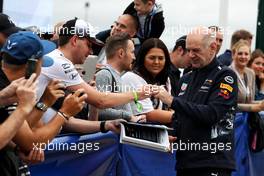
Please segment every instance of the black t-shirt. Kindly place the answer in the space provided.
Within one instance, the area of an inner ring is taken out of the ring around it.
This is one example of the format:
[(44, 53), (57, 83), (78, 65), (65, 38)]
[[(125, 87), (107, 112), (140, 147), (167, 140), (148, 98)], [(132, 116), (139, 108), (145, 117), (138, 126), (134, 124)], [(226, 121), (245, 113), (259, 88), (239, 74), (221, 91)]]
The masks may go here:
[(180, 69), (178, 69), (172, 65), (170, 65), (169, 72), (169, 76), (171, 84), (171, 92), (172, 96), (176, 96), (176, 90), (178, 89), (180, 76), (181, 72), (178, 70)]

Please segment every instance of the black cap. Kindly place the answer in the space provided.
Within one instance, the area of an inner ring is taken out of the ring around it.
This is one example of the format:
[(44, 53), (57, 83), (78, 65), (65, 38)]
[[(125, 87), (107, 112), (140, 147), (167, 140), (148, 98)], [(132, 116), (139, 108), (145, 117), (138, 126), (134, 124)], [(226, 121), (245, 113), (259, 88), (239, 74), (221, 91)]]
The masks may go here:
[(21, 28), (15, 26), (15, 25), (12, 21), (8, 15), (1, 13), (0, 14), (0, 32), (6, 34), (4, 35), (8, 36), (21, 30)]

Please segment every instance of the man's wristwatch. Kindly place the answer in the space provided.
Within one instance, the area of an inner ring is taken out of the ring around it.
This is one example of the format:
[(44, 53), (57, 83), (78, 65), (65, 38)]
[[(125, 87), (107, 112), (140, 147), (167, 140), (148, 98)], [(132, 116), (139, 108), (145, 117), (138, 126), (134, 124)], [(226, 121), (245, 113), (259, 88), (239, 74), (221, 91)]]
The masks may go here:
[(35, 106), (36, 108), (44, 112), (46, 112), (48, 108), (48, 106), (42, 102), (37, 102), (37, 104)]

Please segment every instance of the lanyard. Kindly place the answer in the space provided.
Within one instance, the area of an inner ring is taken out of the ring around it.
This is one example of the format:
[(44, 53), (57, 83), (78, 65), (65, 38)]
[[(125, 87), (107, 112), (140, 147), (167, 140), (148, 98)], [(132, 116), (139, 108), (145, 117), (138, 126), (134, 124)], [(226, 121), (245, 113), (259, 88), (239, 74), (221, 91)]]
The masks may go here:
[(233, 68), (236, 74), (237, 74), (238, 80), (242, 86), (242, 87), (246, 93), (246, 100), (248, 98), (250, 94), (250, 90), (248, 86), (248, 84), (247, 81), (248, 83), (247, 76), (246, 74), (244, 74), (245, 80), (245, 82), (243, 81), (240, 75), (236, 69), (235, 66)]

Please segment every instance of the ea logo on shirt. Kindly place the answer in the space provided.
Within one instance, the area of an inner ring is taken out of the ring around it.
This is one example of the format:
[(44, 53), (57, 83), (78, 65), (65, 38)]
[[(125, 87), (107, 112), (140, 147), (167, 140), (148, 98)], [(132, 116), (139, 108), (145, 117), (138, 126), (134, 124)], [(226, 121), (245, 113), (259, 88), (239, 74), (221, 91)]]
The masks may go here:
[(226, 76), (224, 79), (227, 83), (232, 84), (234, 83), (234, 79), (230, 76)]

